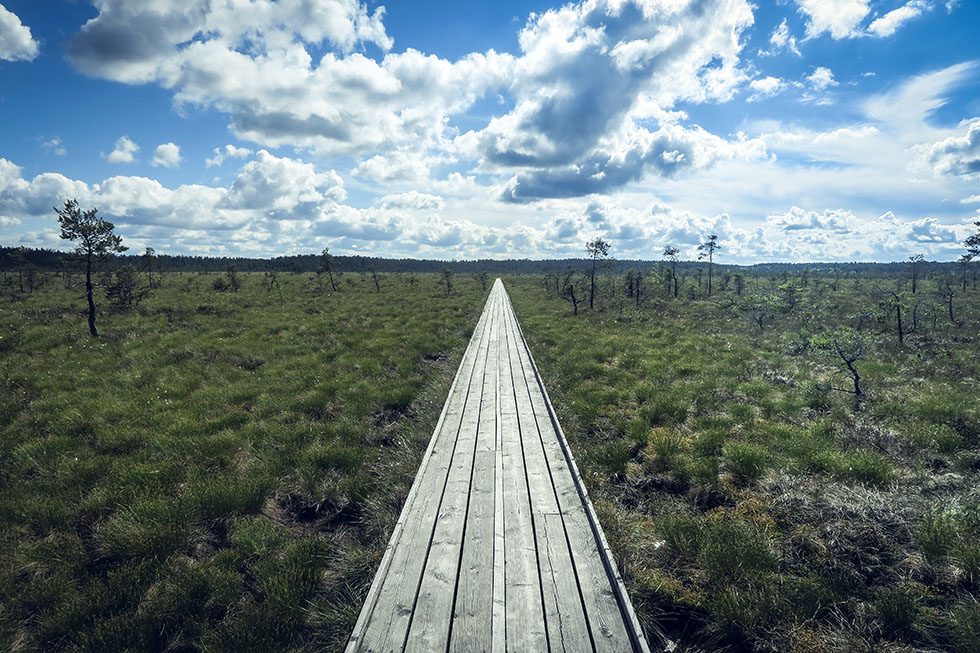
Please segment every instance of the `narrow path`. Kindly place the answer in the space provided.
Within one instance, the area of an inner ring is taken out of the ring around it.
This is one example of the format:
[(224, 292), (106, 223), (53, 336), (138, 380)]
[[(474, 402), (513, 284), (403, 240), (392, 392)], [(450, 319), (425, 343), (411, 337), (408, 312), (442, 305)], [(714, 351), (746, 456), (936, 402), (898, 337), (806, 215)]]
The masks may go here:
[(349, 651), (644, 651), (648, 648), (503, 285), (497, 279), (460, 366), (425, 456), (348, 644)]

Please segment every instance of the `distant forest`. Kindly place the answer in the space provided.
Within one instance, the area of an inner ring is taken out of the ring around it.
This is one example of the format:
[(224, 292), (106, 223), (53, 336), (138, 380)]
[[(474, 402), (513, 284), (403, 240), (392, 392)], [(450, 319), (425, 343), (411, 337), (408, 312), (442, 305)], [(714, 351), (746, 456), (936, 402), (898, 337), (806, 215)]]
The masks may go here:
[[(402, 259), (339, 255), (333, 257), (333, 265), (336, 272), (437, 273), (447, 269), (458, 274), (485, 272), (493, 274), (537, 274), (570, 269), (581, 270), (592, 265), (587, 258), (534, 260), (526, 259), (494, 260), (490, 259), (451, 261), (406, 258)], [(316, 254), (285, 256), (270, 258), (208, 257), (156, 254), (153, 259), (154, 272), (222, 272), (232, 269), (242, 272), (259, 272), (274, 271), (292, 273), (316, 272), (320, 266), (320, 257)], [(715, 263), (717, 270), (738, 269), (760, 274), (802, 271), (892, 275), (904, 271), (910, 263), (903, 261), (888, 263), (854, 262), (836, 263), (769, 263), (750, 265)], [(74, 265), (71, 253), (44, 249), (0, 247), (0, 270), (11, 271), (30, 266), (43, 270), (58, 270)], [(666, 262), (634, 259), (609, 259), (603, 263), (603, 272), (620, 273), (633, 269), (642, 269)], [(117, 255), (109, 258), (107, 267), (111, 269), (129, 265), (140, 268), (144, 265), (142, 255), (134, 253), (130, 255)], [(922, 264), (924, 273), (948, 273), (957, 268), (957, 262), (927, 262)], [(676, 266), (679, 272), (696, 269), (707, 265), (702, 261), (679, 261)]]

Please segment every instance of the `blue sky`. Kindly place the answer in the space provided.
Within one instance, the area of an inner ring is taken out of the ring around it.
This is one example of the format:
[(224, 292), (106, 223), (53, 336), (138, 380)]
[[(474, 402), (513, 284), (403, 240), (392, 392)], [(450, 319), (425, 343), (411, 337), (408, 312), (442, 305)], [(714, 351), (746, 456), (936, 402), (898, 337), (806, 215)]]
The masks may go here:
[(700, 239), (717, 232), (728, 261), (900, 260), (918, 252), (938, 261), (958, 258), (980, 207), (980, 2), (933, 0), (593, 0), (576, 3), (311, 0), (0, 0), (0, 243), (62, 248), (52, 207), (73, 196), (112, 220), (131, 249), (152, 246), (160, 252), (266, 256), (314, 251), (436, 258), (577, 257), (587, 239), (604, 234), (617, 256), (656, 258), (668, 243), (691, 255)]

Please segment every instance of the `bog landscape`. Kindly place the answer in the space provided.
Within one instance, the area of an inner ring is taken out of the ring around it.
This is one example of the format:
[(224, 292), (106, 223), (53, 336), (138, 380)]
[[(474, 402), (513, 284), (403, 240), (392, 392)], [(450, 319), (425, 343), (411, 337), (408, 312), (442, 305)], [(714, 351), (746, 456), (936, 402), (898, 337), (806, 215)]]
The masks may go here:
[(357, 0), (99, 1), (38, 3), (0, 0), (0, 648), (12, 651), (604, 651), (979, 652), (980, 648), (980, 287), (980, 6), (952, 1), (799, 0), (755, 6), (741, 0), (585, 0), (579, 3), (406, 3), (388, 7)]

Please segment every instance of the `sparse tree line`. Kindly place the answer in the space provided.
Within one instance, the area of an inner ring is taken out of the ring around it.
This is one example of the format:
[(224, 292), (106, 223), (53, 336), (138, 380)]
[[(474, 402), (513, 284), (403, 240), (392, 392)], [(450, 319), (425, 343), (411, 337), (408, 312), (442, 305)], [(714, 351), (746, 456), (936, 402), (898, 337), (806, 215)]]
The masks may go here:
[[(441, 274), (443, 269), (449, 269), (456, 275), (479, 275), (482, 271), (492, 276), (516, 274), (543, 274), (562, 273), (569, 265), (582, 270), (591, 263), (588, 258), (533, 260), (524, 259), (447, 261), (415, 259), (396, 259), (338, 255), (334, 257), (335, 272), (364, 274), (374, 268), (379, 274), (414, 273)], [(265, 258), (185, 256), (154, 252), (154, 273), (189, 272), (224, 274), (231, 266), (241, 273), (260, 272), (278, 272), (284, 274), (315, 273), (321, 266), (320, 254), (311, 254)], [(724, 270), (736, 270), (747, 276), (777, 275), (786, 272), (797, 276), (807, 269), (813, 274), (870, 275), (893, 276), (904, 273), (907, 263), (852, 263), (827, 264), (765, 263), (746, 266), (714, 265), (720, 276)], [(58, 271), (70, 261), (69, 253), (54, 250), (0, 246), (0, 272), (15, 273), (21, 266), (33, 268), (35, 273)], [(142, 253), (118, 253), (108, 255), (103, 262), (103, 269), (111, 270), (127, 265), (142, 269)], [(649, 266), (651, 262), (644, 260), (609, 258), (603, 273), (625, 274), (628, 270)], [(944, 274), (955, 268), (958, 279), (961, 271), (957, 262), (944, 263), (924, 261), (919, 269), (923, 277)], [(678, 274), (694, 276), (704, 265), (703, 261), (678, 259), (676, 267)], [(968, 270), (968, 281), (972, 281), (972, 270)]]
[[(865, 283), (871, 302), (854, 327), (859, 333), (873, 323), (890, 323), (900, 347), (905, 345), (906, 338), (930, 327), (934, 332), (942, 319), (959, 325), (958, 300), (976, 286), (980, 256), (980, 228), (964, 242), (966, 251), (955, 264), (928, 263), (921, 255), (912, 256), (905, 264), (851, 264), (808, 266), (795, 264), (768, 264), (744, 267), (718, 265), (717, 258), (724, 246), (714, 233), (697, 246), (698, 262), (682, 261), (678, 247), (667, 243), (660, 263), (617, 261), (611, 256), (612, 244), (599, 236), (586, 243), (584, 260), (548, 261), (486, 261), (452, 262), (376, 259), (365, 257), (336, 257), (325, 247), (318, 256), (296, 256), (271, 259), (206, 258), (160, 255), (150, 246), (137, 256), (121, 256), (127, 249), (109, 221), (98, 216), (97, 209), (82, 210), (73, 199), (55, 209), (63, 239), (73, 242), (76, 249), (70, 254), (23, 248), (0, 248), (0, 267), (5, 285), (13, 288), (12, 299), (28, 294), (59, 276), (67, 289), (74, 287), (73, 272), (83, 270), (89, 332), (97, 337), (95, 290), (101, 288), (112, 305), (123, 308), (136, 307), (160, 285), (166, 273), (188, 271), (216, 274), (209, 286), (216, 292), (238, 293), (244, 282), (240, 273), (262, 269), (262, 283), (267, 292), (283, 296), (279, 274), (309, 272), (317, 292), (340, 293), (355, 283), (344, 275), (357, 272), (377, 294), (387, 282), (386, 272), (409, 272), (409, 285), (419, 283), (414, 271), (435, 272), (442, 292), (453, 294), (455, 274), (467, 270), (484, 292), (488, 289), (491, 271), (521, 272), (542, 267), (547, 290), (568, 303), (575, 316), (586, 304), (591, 311), (604, 311), (609, 305), (640, 307), (653, 298), (690, 301), (721, 296), (728, 309), (747, 318), (760, 333), (795, 310), (804, 294), (821, 296), (838, 291), (846, 284), (859, 289)], [(855, 379), (855, 394), (860, 396), (859, 381)]]
[[(713, 233), (697, 246), (699, 266), (680, 268), (680, 250), (670, 243), (663, 248), (664, 261), (643, 267), (635, 266), (617, 274), (612, 273), (611, 243), (599, 237), (586, 243), (587, 264), (578, 268), (571, 266), (543, 275), (544, 288), (554, 296), (568, 302), (575, 317), (586, 304), (593, 312), (639, 310), (646, 301), (655, 300), (657, 309), (665, 309), (673, 302), (713, 301), (734, 318), (744, 318), (759, 337), (776, 325), (797, 330), (801, 336), (795, 347), (799, 353), (809, 349), (826, 352), (848, 379), (847, 386), (830, 388), (852, 394), (858, 407), (867, 396), (860, 370), (861, 363), (877, 341), (873, 336), (892, 337), (900, 352), (909, 348), (909, 337), (954, 333), (966, 325), (958, 310), (959, 301), (976, 290), (980, 253), (980, 220), (977, 232), (964, 241), (965, 252), (955, 264), (938, 265), (926, 262), (922, 255), (910, 256), (907, 263), (878, 266), (871, 275), (843, 267), (768, 266), (769, 273), (760, 273), (752, 268), (718, 267), (716, 258), (724, 246)], [(819, 300), (833, 309), (844, 310), (834, 294), (845, 290), (856, 293), (862, 308), (853, 316), (842, 315), (839, 325), (819, 325), (812, 303)]]
[[(622, 274), (622, 292), (637, 308), (659, 288), (662, 295), (678, 300), (683, 287), (689, 299), (712, 297), (718, 290), (742, 297), (748, 289), (750, 278), (757, 287), (756, 297), (741, 304), (752, 316), (760, 330), (764, 330), (766, 321), (782, 309), (792, 309), (799, 300), (800, 292), (811, 290), (819, 294), (839, 290), (848, 280), (857, 288), (864, 282), (874, 284), (874, 293), (883, 309), (894, 312), (899, 323), (904, 312), (910, 312), (913, 325), (917, 326), (923, 301), (919, 292), (925, 279), (933, 281), (933, 295), (942, 299), (951, 321), (955, 321), (953, 301), (957, 295), (976, 288), (980, 269), (971, 263), (980, 259), (980, 221), (977, 221), (978, 232), (963, 242), (967, 250), (955, 264), (928, 263), (921, 254), (909, 257), (908, 263), (861, 265), (850, 264), (808, 267), (797, 264), (766, 264), (761, 266), (719, 267), (715, 259), (722, 246), (717, 235), (711, 234), (697, 246), (699, 264), (679, 260), (680, 250), (669, 243), (663, 250), (664, 261), (654, 264), (652, 269), (631, 265), (622, 271), (610, 255), (612, 244), (600, 237), (587, 241), (585, 249), (588, 254), (585, 266), (576, 266), (574, 261), (567, 261), (565, 267), (544, 273), (544, 286), (557, 297), (568, 301), (577, 316), (579, 305), (587, 302), (590, 309), (596, 310), (596, 300), (604, 276), (608, 278), (617, 273)], [(880, 288), (881, 283), (896, 281), (896, 289), (885, 291)], [(615, 298), (620, 287), (618, 281), (610, 285), (610, 298)], [(905, 332), (900, 324), (898, 332), (900, 341)], [(868, 269), (878, 274), (867, 275)]]
[[(2, 285), (8, 288), (11, 301), (19, 301), (59, 277), (68, 291), (83, 283), (88, 326), (91, 337), (99, 337), (96, 291), (100, 290), (113, 307), (122, 310), (135, 308), (163, 284), (167, 274), (194, 272), (210, 276), (209, 288), (215, 292), (238, 294), (246, 282), (236, 262), (244, 261), (246, 270), (255, 271), (254, 259), (196, 259), (192, 257), (166, 257), (158, 255), (154, 248), (148, 247), (138, 256), (120, 256), (128, 250), (112, 223), (99, 216), (97, 208), (83, 210), (76, 200), (69, 200), (54, 209), (61, 229), (61, 238), (76, 244), (71, 253), (23, 248), (0, 248), (0, 270)], [(352, 271), (345, 265), (342, 273), (337, 258), (345, 260), (383, 261), (361, 257), (334, 257), (327, 247), (316, 257), (317, 267), (309, 278), (315, 293), (342, 293), (345, 287), (355, 289), (368, 280), (375, 293), (381, 293), (387, 279), (374, 264), (359, 271), (361, 284), (343, 275)], [(262, 273), (261, 284), (268, 294), (276, 293), (283, 298), (280, 266), (273, 265)], [(450, 264), (442, 264), (436, 276), (436, 288), (447, 295), (454, 294), (455, 269)], [(485, 269), (472, 274), (485, 292), (488, 288), (489, 276)], [(163, 259), (171, 264), (175, 261), (204, 263), (193, 269), (184, 266), (163, 265)], [(180, 290), (187, 292), (198, 286), (185, 276)], [(297, 275), (304, 271), (303, 266), (287, 266), (287, 273)], [(410, 273), (407, 282), (414, 287), (420, 282), (415, 273)], [(220, 271), (213, 269), (215, 260), (228, 264)], [(83, 282), (77, 280), (78, 273), (83, 273)]]
[[(716, 235), (712, 234), (702, 243), (698, 245), (699, 261), (707, 261), (707, 267), (679, 260), (680, 250), (672, 245), (667, 245), (663, 252), (666, 262), (657, 263), (651, 271), (632, 265), (623, 271), (623, 287), (626, 297), (630, 298), (636, 307), (640, 307), (648, 295), (661, 288), (663, 293), (676, 299), (687, 278), (686, 272), (692, 272), (697, 281), (698, 292), (711, 296), (715, 287), (716, 268), (715, 257), (722, 247)], [(587, 301), (590, 309), (595, 310), (596, 298), (602, 276), (617, 272), (616, 261), (610, 257), (611, 243), (598, 236), (586, 244), (588, 266), (581, 281), (576, 279), (577, 271), (573, 262), (567, 262), (565, 269), (551, 271), (545, 275), (545, 286), (557, 296), (569, 302), (573, 309), (573, 314), (578, 315), (578, 306)], [(740, 296), (745, 288), (745, 275), (726, 270), (722, 277), (722, 290), (728, 290), (731, 285)]]

